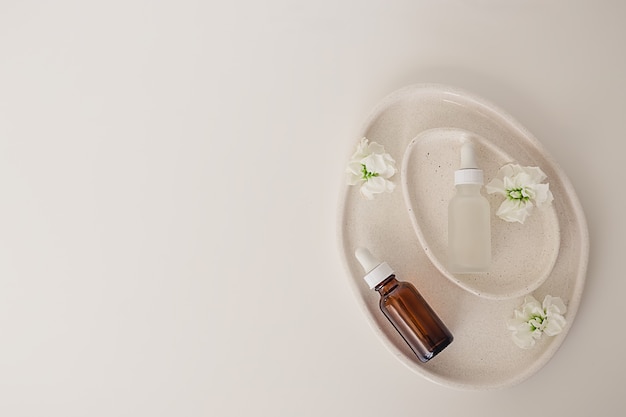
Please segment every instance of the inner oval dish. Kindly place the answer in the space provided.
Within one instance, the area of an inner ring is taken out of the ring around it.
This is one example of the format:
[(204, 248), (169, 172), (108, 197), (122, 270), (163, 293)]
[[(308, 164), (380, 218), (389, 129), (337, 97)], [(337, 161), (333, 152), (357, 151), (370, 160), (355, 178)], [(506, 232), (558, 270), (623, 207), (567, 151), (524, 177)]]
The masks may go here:
[(468, 140), (474, 143), (479, 167), (484, 171), (485, 184), (495, 177), (500, 167), (508, 163), (516, 163), (515, 158), (500, 149), (497, 141), (489, 141), (473, 132), (455, 128), (435, 128), (423, 132), (410, 142), (404, 154), (401, 167), (401, 181), (408, 213), (415, 231), (426, 254), (443, 275), (461, 287), (479, 296), (497, 299), (519, 297), (535, 290), (548, 278), (559, 253), (560, 236), (557, 216), (553, 205), (535, 208), (524, 224), (507, 222), (494, 215), (504, 197), (484, 193), (490, 203), (491, 215), (492, 261), (489, 272), (476, 274), (453, 274), (447, 268), (447, 204), (454, 196), (454, 171), (460, 167), (460, 149), (463, 142)]

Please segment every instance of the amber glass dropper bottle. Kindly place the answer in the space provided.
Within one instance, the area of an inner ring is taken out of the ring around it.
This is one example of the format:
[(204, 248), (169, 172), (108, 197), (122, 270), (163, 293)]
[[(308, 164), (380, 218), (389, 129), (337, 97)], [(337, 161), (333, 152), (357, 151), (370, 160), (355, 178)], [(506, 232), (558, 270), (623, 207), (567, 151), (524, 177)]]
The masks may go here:
[(453, 339), (452, 334), (412, 284), (397, 280), (394, 272), (386, 262), (380, 262), (366, 248), (358, 248), (354, 254), (366, 272), (365, 279), (371, 289), (375, 289), (380, 295), (379, 307), (383, 313), (407, 343), (420, 361), (425, 362), (431, 359), (451, 343)]

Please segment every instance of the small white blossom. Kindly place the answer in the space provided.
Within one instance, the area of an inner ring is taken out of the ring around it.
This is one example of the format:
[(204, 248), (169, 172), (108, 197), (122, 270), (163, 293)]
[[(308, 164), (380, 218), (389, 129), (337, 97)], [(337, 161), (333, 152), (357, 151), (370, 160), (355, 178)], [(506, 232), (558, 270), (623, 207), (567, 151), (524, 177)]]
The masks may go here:
[(385, 192), (390, 192), (394, 190), (395, 184), (388, 179), (396, 173), (395, 161), (390, 155), (386, 153), (383, 146), (375, 142), (370, 142), (364, 137), (360, 141), (355, 152), (352, 156), (347, 167), (346, 171), (348, 175), (347, 179), (348, 185), (354, 185), (361, 184), (360, 190), (362, 195), (371, 200), (374, 198), (374, 194)]
[(514, 164), (508, 164), (500, 168), (496, 178), (484, 187), (489, 194), (495, 193), (504, 196), (505, 200), (501, 205), (495, 214), (506, 221), (524, 223), (526, 219), (531, 213), (534, 206), (540, 207), (545, 204), (548, 205), (553, 201), (553, 196), (549, 188), (549, 184), (540, 183), (547, 178), (543, 171), (537, 167), (524, 167)]
[(542, 305), (531, 295), (525, 296), (525, 301), (520, 310), (515, 310), (514, 318), (507, 320), (507, 328), (513, 332), (512, 337), (517, 346), (524, 349), (531, 348), (544, 333), (549, 336), (554, 336), (560, 333), (564, 329), (566, 322), (564, 315), (566, 311), (566, 306), (560, 298), (546, 295)]

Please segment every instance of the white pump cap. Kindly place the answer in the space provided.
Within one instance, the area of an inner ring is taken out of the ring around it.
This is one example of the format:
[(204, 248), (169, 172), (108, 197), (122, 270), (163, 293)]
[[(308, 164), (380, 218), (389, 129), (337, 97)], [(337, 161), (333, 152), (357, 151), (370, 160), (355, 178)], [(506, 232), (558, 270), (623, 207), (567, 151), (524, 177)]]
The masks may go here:
[(474, 147), (472, 142), (466, 141), (461, 148), (461, 165), (459, 170), (455, 171), (455, 185), (460, 184), (483, 184), (483, 171), (478, 168), (476, 161)]
[(366, 273), (364, 279), (372, 290), (374, 288), (380, 283), (390, 276), (394, 274), (394, 272), (390, 266), (385, 262), (381, 262), (371, 254), (369, 250), (365, 248), (357, 248), (354, 254)]

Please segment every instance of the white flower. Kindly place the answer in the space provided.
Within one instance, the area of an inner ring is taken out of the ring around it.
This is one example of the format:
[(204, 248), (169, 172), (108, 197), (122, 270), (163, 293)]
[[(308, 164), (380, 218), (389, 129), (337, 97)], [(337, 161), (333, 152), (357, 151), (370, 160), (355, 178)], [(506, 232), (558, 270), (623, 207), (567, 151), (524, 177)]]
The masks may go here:
[(394, 190), (395, 184), (388, 179), (396, 173), (395, 161), (390, 155), (386, 153), (383, 146), (375, 142), (369, 143), (368, 139), (364, 137), (360, 141), (355, 152), (352, 156), (347, 167), (346, 171), (348, 175), (347, 181), (349, 185), (354, 185), (361, 184), (360, 193), (370, 200), (374, 198), (374, 194), (385, 192), (390, 192)]
[(553, 200), (553, 196), (549, 188), (549, 184), (541, 184), (547, 177), (539, 167), (524, 167), (514, 164), (508, 164), (499, 169), (498, 176), (485, 186), (486, 192), (503, 195), (506, 199), (501, 205), (496, 213), (501, 218), (506, 221), (523, 223), (531, 213), (534, 205), (539, 207), (545, 204), (550, 204)]
[(507, 328), (513, 332), (512, 338), (518, 347), (525, 349), (531, 348), (544, 333), (549, 336), (554, 336), (560, 333), (566, 325), (566, 321), (563, 315), (566, 311), (566, 306), (560, 298), (546, 295), (542, 305), (531, 295), (525, 296), (525, 301), (520, 310), (515, 310), (514, 318), (507, 320)]

